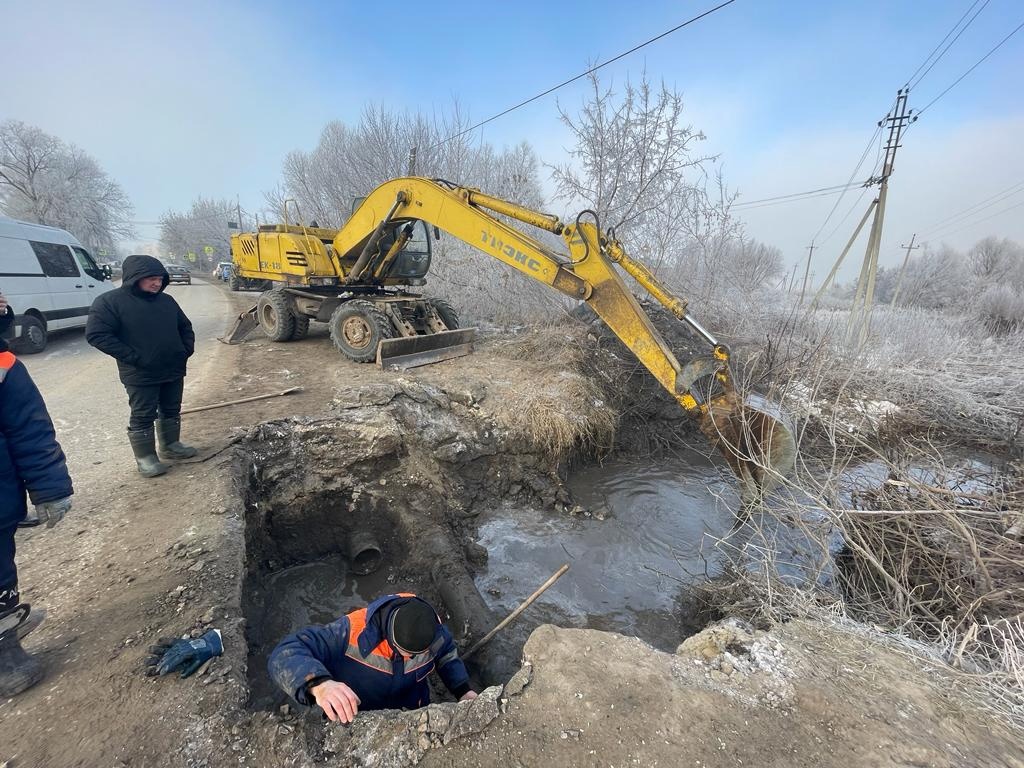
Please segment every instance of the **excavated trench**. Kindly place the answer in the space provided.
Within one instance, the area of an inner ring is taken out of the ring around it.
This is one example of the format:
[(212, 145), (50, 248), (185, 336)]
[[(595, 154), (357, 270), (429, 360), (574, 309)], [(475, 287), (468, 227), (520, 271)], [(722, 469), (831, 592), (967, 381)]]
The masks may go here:
[(330, 621), (386, 592), (412, 591), (430, 600), (446, 620), (462, 650), (468, 648), (566, 562), (571, 570), (518, 619), (467, 662), (478, 685), (502, 683), (519, 668), (521, 649), (532, 629), (543, 623), (610, 630), (637, 637), (668, 651), (701, 626), (691, 587), (718, 573), (751, 538), (735, 520), (738, 500), (727, 468), (695, 451), (656, 466), (626, 457), (564, 473), (534, 447), (497, 429), (478, 407), (473, 396), (402, 380), (359, 393), (353, 402), (337, 402), (322, 420), (265, 423), (249, 438), (240, 467), (245, 506), (246, 567), (242, 589), (249, 650), (250, 706), (264, 710), (286, 701), (266, 677), (266, 655), (282, 637), (303, 625)]

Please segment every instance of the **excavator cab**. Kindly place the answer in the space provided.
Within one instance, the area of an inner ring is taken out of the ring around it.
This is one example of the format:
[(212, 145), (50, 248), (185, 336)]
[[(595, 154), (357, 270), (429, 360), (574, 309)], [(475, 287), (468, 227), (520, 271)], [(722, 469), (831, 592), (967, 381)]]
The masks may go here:
[(432, 255), (431, 239), (426, 224), (419, 220), (401, 222), (382, 235), (379, 249), (380, 253), (387, 254), (398, 239), (407, 236), (408, 240), (391, 261), (386, 270), (378, 277), (392, 283), (420, 286), (425, 284), (425, 279), (430, 267)]

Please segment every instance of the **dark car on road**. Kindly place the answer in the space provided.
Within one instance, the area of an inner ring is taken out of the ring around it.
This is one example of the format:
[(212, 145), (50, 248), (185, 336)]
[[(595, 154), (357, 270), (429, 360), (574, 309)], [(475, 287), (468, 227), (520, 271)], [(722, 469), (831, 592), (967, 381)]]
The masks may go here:
[(191, 274), (189, 270), (183, 266), (171, 265), (166, 265), (166, 269), (170, 278), (169, 283), (178, 283), (191, 284)]

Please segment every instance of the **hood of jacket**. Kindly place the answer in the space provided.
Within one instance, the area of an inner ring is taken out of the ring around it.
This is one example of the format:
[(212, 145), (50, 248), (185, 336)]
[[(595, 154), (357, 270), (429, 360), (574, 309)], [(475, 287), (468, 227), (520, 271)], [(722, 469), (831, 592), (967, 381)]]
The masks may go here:
[(165, 289), (169, 283), (170, 277), (163, 265), (158, 259), (148, 255), (130, 255), (124, 261), (122, 267), (122, 286), (131, 289), (135, 288), (139, 280), (146, 277), (154, 277), (158, 276), (162, 278), (161, 292)]

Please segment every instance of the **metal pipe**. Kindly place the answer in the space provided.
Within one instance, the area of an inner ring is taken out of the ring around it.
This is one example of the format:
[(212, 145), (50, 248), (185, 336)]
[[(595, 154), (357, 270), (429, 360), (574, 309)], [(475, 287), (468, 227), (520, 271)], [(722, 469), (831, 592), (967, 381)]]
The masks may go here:
[(383, 555), (380, 545), (372, 532), (360, 530), (352, 533), (348, 543), (348, 557), (350, 570), (357, 575), (364, 576), (374, 572), (379, 568), (383, 560)]

